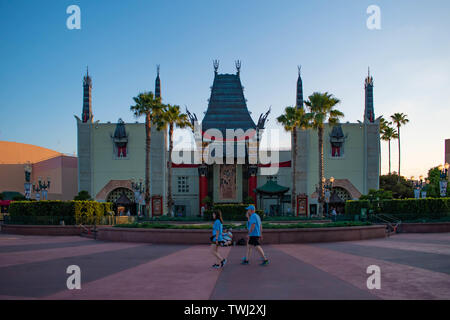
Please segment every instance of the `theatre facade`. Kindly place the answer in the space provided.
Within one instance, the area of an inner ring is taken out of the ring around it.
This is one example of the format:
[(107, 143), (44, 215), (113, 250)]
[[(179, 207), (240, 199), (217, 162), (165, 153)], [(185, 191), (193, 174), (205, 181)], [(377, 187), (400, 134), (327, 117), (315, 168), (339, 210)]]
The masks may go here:
[[(194, 150), (174, 151), (172, 155), (172, 190), (174, 202), (174, 214), (180, 216), (197, 216), (208, 198), (215, 203), (234, 203), (251, 202), (268, 214), (283, 214), (312, 215), (318, 211), (318, 136), (315, 130), (298, 130), (296, 169), (292, 165), (292, 151), (260, 150), (260, 141), (263, 134), (271, 134), (264, 129), (268, 118), (277, 118), (285, 110), (268, 110), (260, 115), (255, 123), (248, 109), (240, 77), (241, 63), (236, 61), (236, 72), (232, 74), (222, 74), (218, 73), (219, 63), (214, 61), (214, 78), (206, 112), (201, 122), (195, 114), (187, 111), (193, 126)], [(125, 123), (120, 119), (115, 123), (94, 121), (92, 102), (92, 79), (88, 73), (83, 79), (83, 107), (81, 117), (76, 116), (78, 137), (78, 189), (88, 191), (97, 201), (109, 201), (127, 205), (134, 214), (137, 202), (143, 204), (143, 197), (134, 189), (145, 176), (145, 128), (143, 123)], [(369, 73), (364, 82), (365, 102), (361, 109), (363, 120), (355, 123), (343, 123), (333, 126), (325, 123), (324, 142), (325, 184), (329, 186), (325, 195), (326, 201), (342, 211), (345, 200), (358, 198), (372, 189), (378, 189), (380, 169), (380, 144), (379, 119), (375, 118), (373, 100), (373, 79)], [(150, 190), (152, 215), (167, 214), (168, 144), (167, 132), (152, 127), (150, 154), (151, 161)], [(303, 87), (300, 71), (297, 79), (296, 106), (303, 109)], [(161, 97), (161, 82), (158, 67), (154, 95)], [(296, 170), (296, 195), (292, 194), (293, 178), (292, 172)], [(124, 113), (130, 110), (126, 107)]]

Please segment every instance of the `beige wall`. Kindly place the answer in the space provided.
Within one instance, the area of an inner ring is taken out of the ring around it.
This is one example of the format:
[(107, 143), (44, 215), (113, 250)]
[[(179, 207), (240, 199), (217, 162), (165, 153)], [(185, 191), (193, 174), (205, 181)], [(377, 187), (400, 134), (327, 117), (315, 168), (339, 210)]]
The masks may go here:
[[(48, 190), (48, 200), (72, 200), (77, 193), (77, 157), (64, 156), (59, 156), (32, 164), (31, 182), (37, 185), (39, 176), (46, 181), (49, 176), (51, 184)], [(0, 192), (7, 191), (16, 191), (24, 194), (25, 173), (23, 164), (0, 164)], [(34, 199), (34, 192), (32, 196)]]
[(93, 141), (92, 145), (93, 147), (91, 164), (92, 172), (92, 179), (93, 191), (91, 196), (95, 197), (106, 184), (111, 180), (124, 180), (144, 178), (145, 170), (145, 128), (143, 124), (126, 123), (126, 131), (129, 137), (127, 158), (117, 158), (113, 152), (113, 142), (111, 137), (114, 133), (117, 124), (109, 123), (103, 123), (101, 124), (94, 124), (92, 137)]
[[(333, 129), (326, 125), (324, 133), (324, 167), (325, 165), (324, 175), (327, 179), (333, 176), (336, 179), (348, 179), (362, 194), (364, 189), (364, 128), (359, 124), (342, 124), (343, 133), (348, 136), (344, 144), (344, 156), (341, 158), (331, 158), (331, 145), (329, 141), (329, 135)], [(308, 196), (315, 192), (315, 185), (319, 182), (318, 167), (318, 138), (317, 131), (310, 130), (309, 139), (308, 174)]]

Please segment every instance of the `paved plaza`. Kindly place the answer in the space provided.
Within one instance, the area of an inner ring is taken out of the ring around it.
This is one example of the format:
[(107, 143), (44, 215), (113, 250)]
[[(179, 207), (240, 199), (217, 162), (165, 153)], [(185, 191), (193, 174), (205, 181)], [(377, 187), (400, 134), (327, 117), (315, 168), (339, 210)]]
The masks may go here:
[[(271, 261), (269, 266), (259, 266), (256, 254), (250, 265), (244, 266), (238, 263), (244, 252), (244, 247), (239, 246), (220, 249), (229, 261), (224, 269), (217, 270), (210, 268), (214, 262), (208, 245), (159, 245), (136, 243), (124, 243), (104, 242), (75, 236), (67, 237), (27, 236), (0, 234), (0, 299), (209, 299), (405, 299), (450, 299), (450, 234), (402, 234), (383, 239), (347, 242), (307, 244), (268, 245), (264, 247)], [(66, 284), (69, 275), (65, 271), (69, 265), (78, 265), (81, 270), (81, 290), (68, 290)], [(367, 289), (367, 267), (371, 265), (378, 265), (381, 271), (381, 289)]]

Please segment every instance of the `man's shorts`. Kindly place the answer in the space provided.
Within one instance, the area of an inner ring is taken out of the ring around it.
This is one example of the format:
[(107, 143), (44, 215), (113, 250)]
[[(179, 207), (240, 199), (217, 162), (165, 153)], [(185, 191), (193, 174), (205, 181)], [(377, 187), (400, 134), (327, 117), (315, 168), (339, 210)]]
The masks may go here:
[(250, 236), (249, 239), (249, 245), (258, 246), (260, 245), (259, 241), (260, 237), (258, 236)]

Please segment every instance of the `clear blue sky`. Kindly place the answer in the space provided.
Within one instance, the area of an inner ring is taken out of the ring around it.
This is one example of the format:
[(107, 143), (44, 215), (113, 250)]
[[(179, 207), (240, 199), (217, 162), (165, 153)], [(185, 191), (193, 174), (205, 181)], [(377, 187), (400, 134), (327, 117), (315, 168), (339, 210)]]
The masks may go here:
[[(450, 102), (448, 98), (450, 62), (450, 2), (446, 0), (416, 1), (399, 0), (279, 1), (246, 0), (168, 1), (133, 0), (127, 1), (12, 1), (0, 0), (0, 84), (0, 140), (14, 141), (39, 145), (67, 153), (76, 152), (76, 124), (73, 114), (80, 115), (82, 106), (82, 77), (88, 64), (93, 80), (93, 112), (96, 120), (115, 122), (120, 117), (127, 121), (135, 121), (129, 110), (134, 95), (143, 90), (153, 90), (157, 63), (161, 65), (162, 94), (165, 102), (186, 105), (202, 119), (206, 109), (213, 78), (212, 59), (220, 59), (219, 73), (235, 73), (234, 60), (242, 60), (241, 78), (254, 120), (271, 105), (273, 110), (268, 128), (276, 128), (275, 119), (285, 106), (294, 104), (298, 63), (302, 65), (305, 98), (314, 91), (329, 91), (342, 100), (340, 108), (345, 114), (345, 121), (361, 120), (364, 107), (363, 81), (369, 65), (375, 81), (375, 114), (388, 116), (396, 112), (405, 112), (411, 121), (402, 131), (402, 174), (416, 176), (444, 161), (444, 139), (449, 137)], [(81, 7), (81, 30), (69, 30), (66, 26), (66, 8), (73, 3)], [(366, 27), (367, 7), (373, 3), (381, 8), (381, 30), (370, 30)], [(393, 169), (397, 169), (397, 142), (391, 144)], [(383, 141), (383, 171), (387, 170), (387, 148)], [(281, 147), (288, 145), (287, 135), (281, 135)]]

